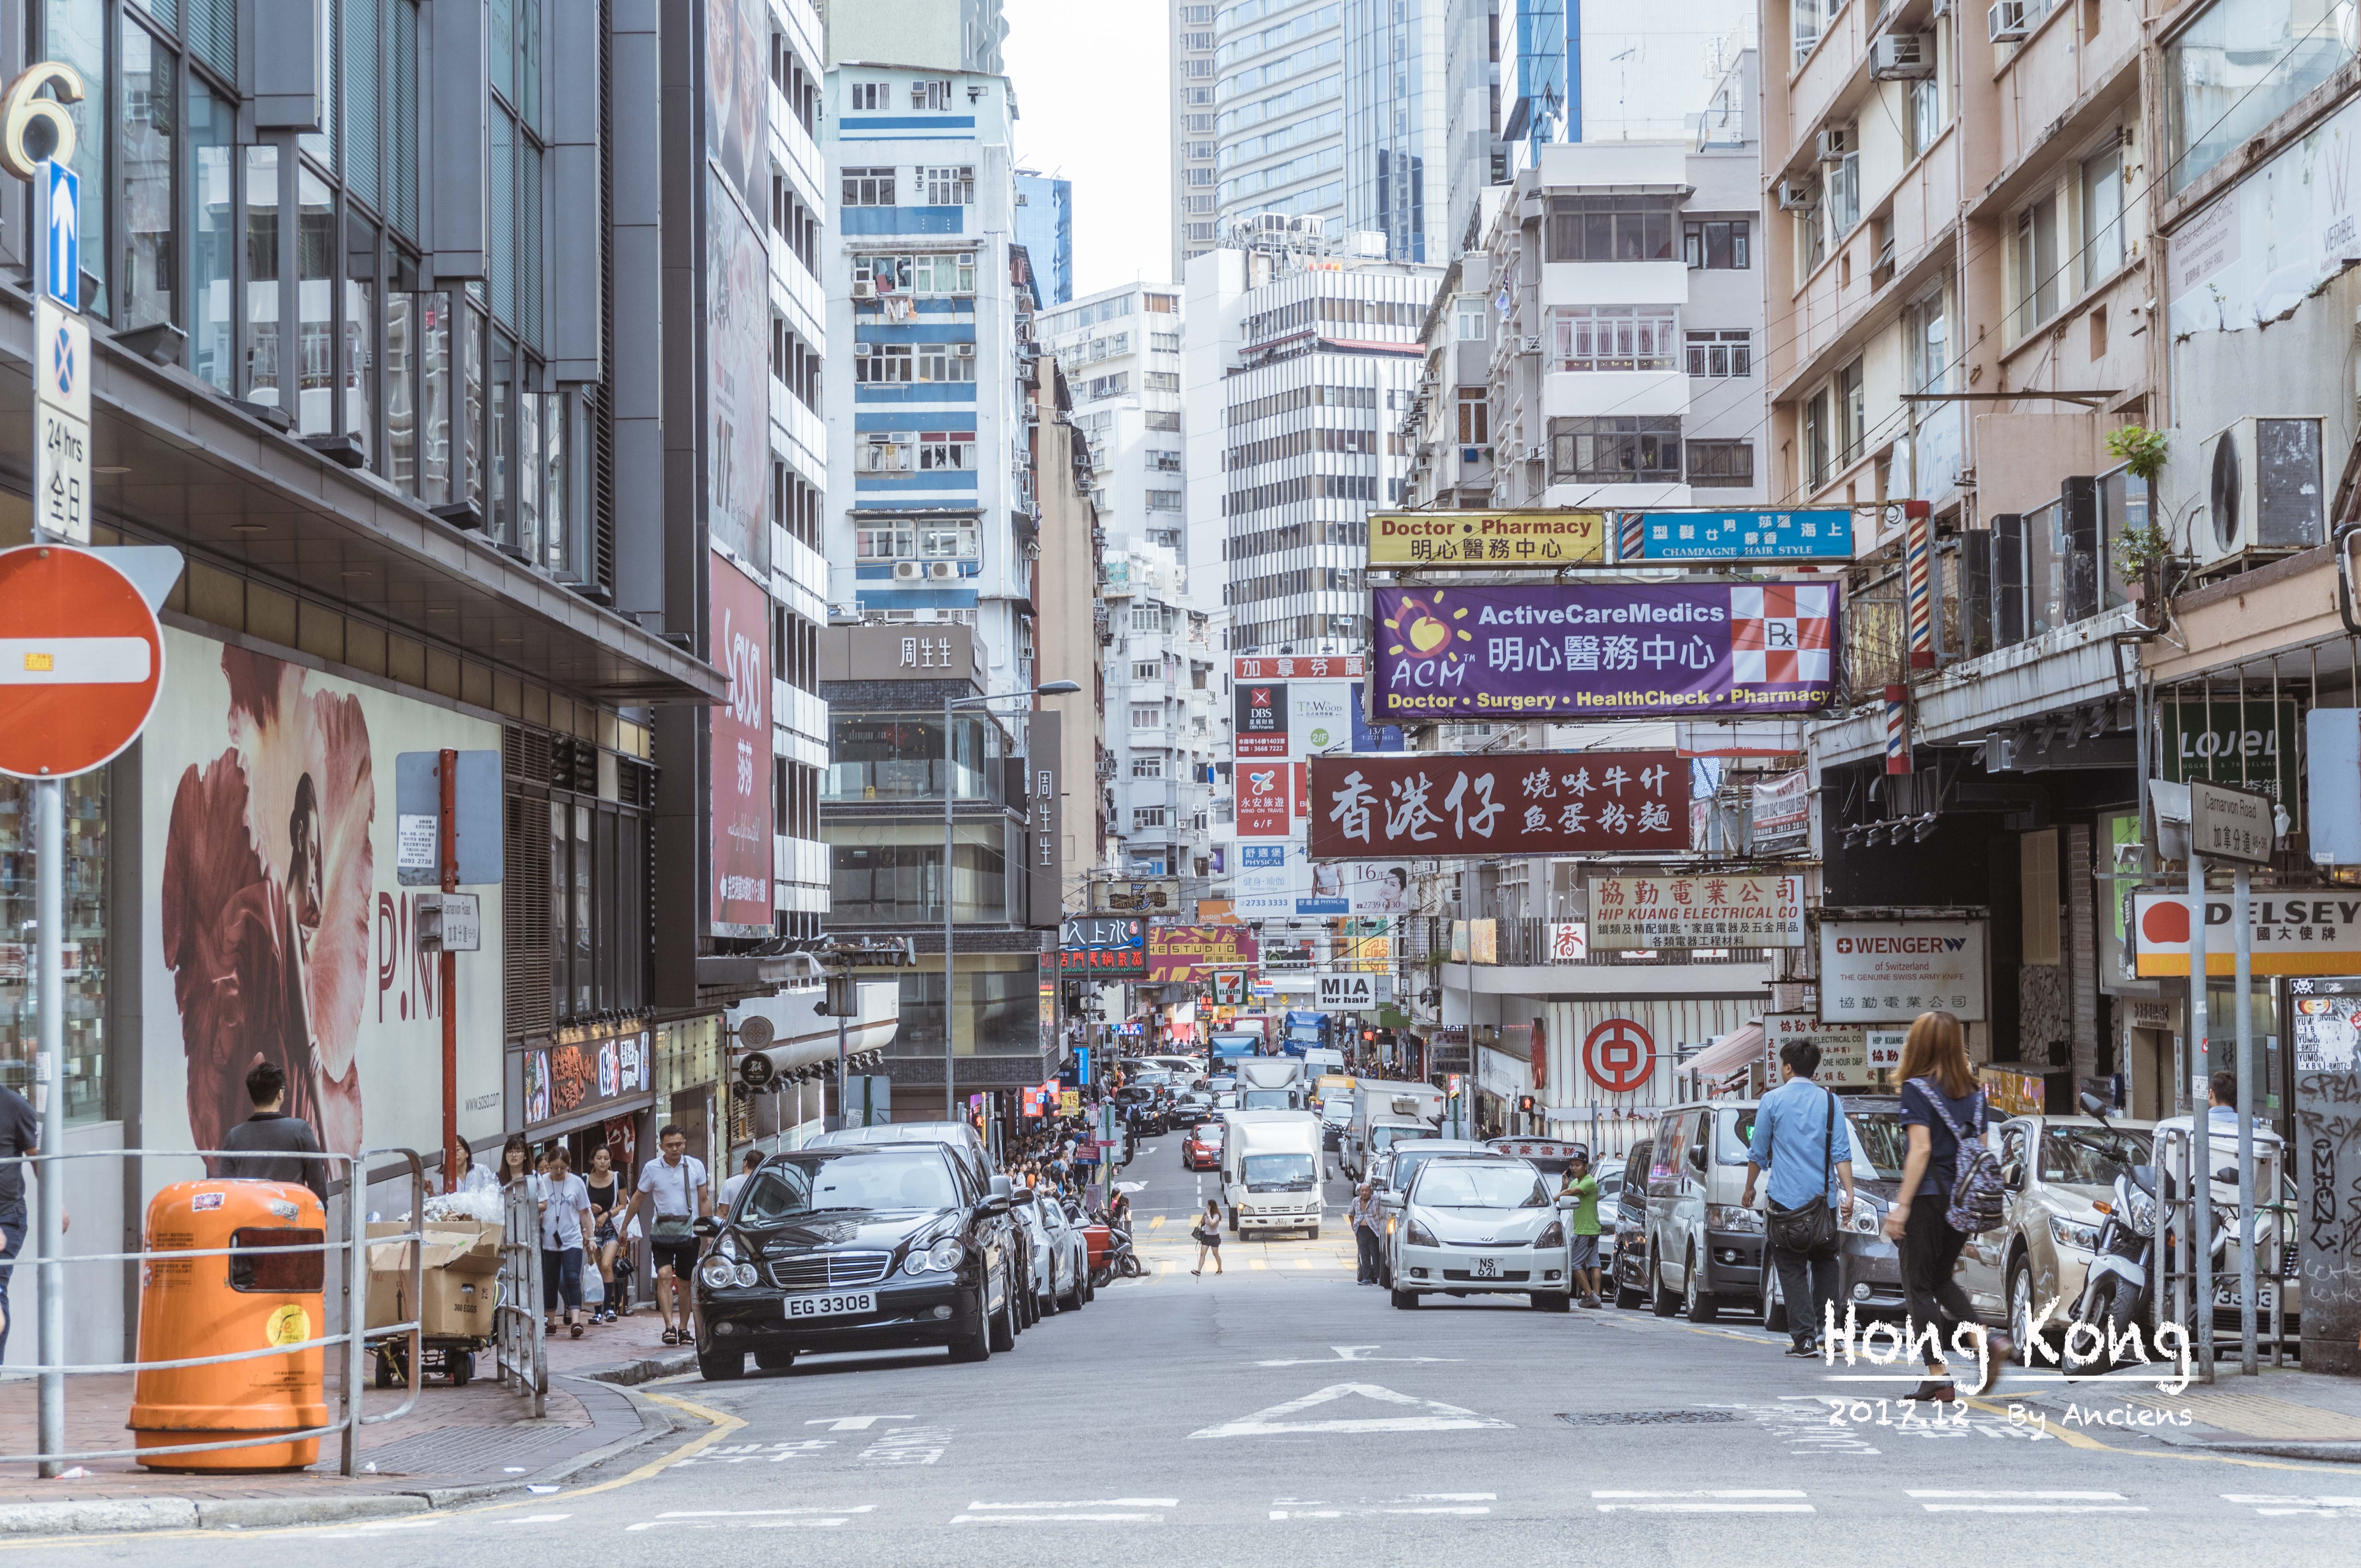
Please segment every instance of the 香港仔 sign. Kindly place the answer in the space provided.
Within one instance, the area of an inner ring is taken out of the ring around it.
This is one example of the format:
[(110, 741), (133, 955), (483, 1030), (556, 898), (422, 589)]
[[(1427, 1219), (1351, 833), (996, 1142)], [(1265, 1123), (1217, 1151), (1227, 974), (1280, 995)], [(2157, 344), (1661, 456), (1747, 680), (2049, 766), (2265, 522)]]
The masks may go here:
[(1839, 598), (1834, 583), (1692, 584), (1584, 584), (1472, 588), (1385, 588), (1375, 592), (1374, 719), (1389, 721), (1521, 716), (1567, 718), (1664, 717), (1695, 718), (1815, 711), (1833, 701)]
[(1824, 918), (1820, 927), (1819, 1016), (1829, 1024), (1908, 1023), (1926, 1011), (1948, 1011), (1964, 1022), (1979, 1022), (1986, 1017), (1986, 928), (1983, 920), (1907, 919), (1860, 921)]
[(1589, 894), (1591, 943), (1602, 949), (1760, 948), (1801, 948), (1806, 942), (1802, 880), (1793, 875), (1714, 875), (1675, 877), (1593, 878)]
[(1314, 758), (1310, 764), (1312, 796), (1310, 854), (1315, 860), (1370, 860), (1391, 854), (1433, 858), (1688, 849), (1689, 763), (1670, 751), (1518, 753), (1488, 755), (1398, 753)]

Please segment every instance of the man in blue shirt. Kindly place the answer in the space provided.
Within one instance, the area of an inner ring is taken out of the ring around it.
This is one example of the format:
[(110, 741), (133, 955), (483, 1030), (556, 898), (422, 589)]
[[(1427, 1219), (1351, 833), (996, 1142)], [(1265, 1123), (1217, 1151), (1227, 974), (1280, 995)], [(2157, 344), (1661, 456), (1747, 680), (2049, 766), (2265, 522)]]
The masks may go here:
[[(1769, 1170), (1768, 1202), (1773, 1212), (1798, 1209), (1821, 1197), (1848, 1222), (1853, 1204), (1850, 1135), (1834, 1094), (1811, 1081), (1821, 1057), (1817, 1043), (1798, 1038), (1781, 1047), (1782, 1084), (1759, 1101), (1742, 1201), (1752, 1208), (1760, 1174)], [(1817, 1354), (1818, 1329), (1833, 1308), (1837, 1297), (1839, 1252), (1835, 1242), (1811, 1252), (1796, 1253), (1771, 1245), (1766, 1234), (1765, 1257), (1776, 1268), (1791, 1340), (1788, 1354), (1802, 1357)]]

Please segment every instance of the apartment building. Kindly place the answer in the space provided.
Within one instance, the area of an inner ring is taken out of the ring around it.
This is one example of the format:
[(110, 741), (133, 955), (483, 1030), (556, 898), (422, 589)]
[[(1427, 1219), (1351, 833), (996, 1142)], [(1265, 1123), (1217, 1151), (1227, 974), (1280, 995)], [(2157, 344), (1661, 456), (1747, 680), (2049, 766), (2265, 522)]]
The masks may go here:
[[(1477, 318), (1491, 312), (1486, 437), (1489, 438), (1493, 505), (1621, 508), (1750, 504), (1763, 496), (1756, 458), (1763, 443), (1763, 380), (1755, 365), (1764, 321), (1760, 286), (1759, 143), (1752, 123), (1755, 54), (1742, 51), (1716, 94), (1730, 113), (1703, 117), (1680, 142), (1545, 143), (1513, 176), (1488, 229), (1482, 268), (1492, 298), (1462, 290), (1455, 305), (1455, 332), (1483, 337)], [(1440, 458), (1465, 464), (1466, 441)]]
[(1172, 277), (1180, 277), (1188, 260), (1216, 244), (1214, 92), (1217, 6), (1203, 0), (1170, 0), (1170, 65), (1173, 263)]

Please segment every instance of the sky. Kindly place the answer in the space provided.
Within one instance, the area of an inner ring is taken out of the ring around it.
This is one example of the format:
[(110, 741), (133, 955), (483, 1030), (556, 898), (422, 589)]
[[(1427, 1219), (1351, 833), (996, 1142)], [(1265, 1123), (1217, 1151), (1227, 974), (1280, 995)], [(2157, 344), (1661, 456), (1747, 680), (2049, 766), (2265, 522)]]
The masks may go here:
[(1073, 181), (1074, 296), (1137, 280), (1172, 281), (1168, 0), (1004, 0), (1009, 31), (1003, 61), (1015, 84), (1019, 117), (1016, 129), (1017, 166)]

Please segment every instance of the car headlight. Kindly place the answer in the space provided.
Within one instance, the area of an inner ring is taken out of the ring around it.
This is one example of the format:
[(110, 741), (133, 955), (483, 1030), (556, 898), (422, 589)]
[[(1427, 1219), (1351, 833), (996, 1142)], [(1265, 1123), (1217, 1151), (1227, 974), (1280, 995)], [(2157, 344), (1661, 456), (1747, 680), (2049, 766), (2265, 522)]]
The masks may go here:
[(1763, 1217), (1760, 1212), (1742, 1206), (1708, 1204), (1707, 1208), (1707, 1222), (1708, 1228), (1744, 1233), (1761, 1233), (1763, 1229)]
[(708, 1255), (698, 1266), (698, 1277), (709, 1288), (729, 1288), (736, 1283), (738, 1276), (738, 1266), (731, 1260), (717, 1253)]
[(758, 1284), (759, 1275), (754, 1264), (741, 1262), (737, 1266), (735, 1273), (735, 1282), (741, 1288), (751, 1288)]
[(2094, 1253), (2098, 1247), (2098, 1228), (2094, 1225), (2069, 1221), (2060, 1216), (2052, 1215), (2049, 1223), (2054, 1238), (2059, 1244)]
[(1407, 1245), (1419, 1246), (1433, 1247), (1440, 1245), (1421, 1220), (1413, 1218), (1409, 1220), (1406, 1239)]
[(1882, 1233), (1883, 1212), (1875, 1201), (1866, 1198), (1861, 1198), (1856, 1200), (1849, 1230), (1855, 1234), (1875, 1236)]
[(1564, 1247), (1566, 1244), (1565, 1233), (1560, 1222), (1553, 1219), (1537, 1238), (1534, 1244), (1536, 1248)]

